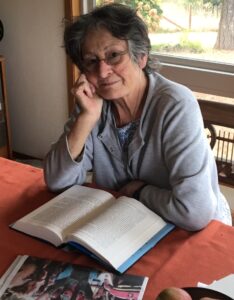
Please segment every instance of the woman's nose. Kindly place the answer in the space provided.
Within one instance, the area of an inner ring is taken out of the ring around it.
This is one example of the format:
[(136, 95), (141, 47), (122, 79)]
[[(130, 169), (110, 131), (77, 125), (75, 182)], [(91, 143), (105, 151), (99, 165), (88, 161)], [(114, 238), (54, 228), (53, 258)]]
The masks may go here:
[(109, 76), (112, 72), (112, 68), (110, 64), (109, 66), (104, 60), (100, 60), (99, 63), (98, 69), (98, 73), (101, 78), (105, 78)]

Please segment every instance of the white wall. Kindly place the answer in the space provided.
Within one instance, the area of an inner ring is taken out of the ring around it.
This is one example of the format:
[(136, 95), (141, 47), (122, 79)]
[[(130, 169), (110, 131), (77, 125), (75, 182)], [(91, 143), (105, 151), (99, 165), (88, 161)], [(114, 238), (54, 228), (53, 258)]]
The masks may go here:
[(4, 38), (0, 43), (0, 54), (5, 56), (6, 61), (7, 83), (7, 90), (9, 105), (9, 109), (13, 151), (39, 158), (42, 158), (48, 150), (51, 143), (57, 139), (63, 129), (63, 125), (67, 118), (68, 113), (67, 100), (67, 88), (66, 59), (64, 49), (61, 47), (63, 42), (62, 40), (63, 30), (62, 21), (64, 17), (64, 0), (0, 0), (0, 18), (4, 24), (5, 32)]

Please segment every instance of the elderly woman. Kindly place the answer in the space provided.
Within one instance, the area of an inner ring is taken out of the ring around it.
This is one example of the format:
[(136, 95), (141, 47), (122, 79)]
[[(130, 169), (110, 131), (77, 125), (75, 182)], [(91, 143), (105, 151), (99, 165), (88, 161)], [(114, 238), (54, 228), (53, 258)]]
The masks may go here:
[(215, 161), (204, 133), (203, 122), (197, 101), (188, 88), (168, 80), (157, 73), (150, 58), (150, 43), (146, 26), (133, 9), (117, 3), (95, 8), (91, 13), (80, 16), (77, 21), (66, 27), (64, 36), (66, 53), (82, 72), (72, 91), (76, 99), (76, 105), (72, 116), (65, 126), (64, 132), (46, 156), (44, 170), (46, 183), (51, 191), (61, 191), (75, 184), (81, 185), (85, 182), (87, 171), (93, 170), (93, 180), (99, 187), (111, 189), (136, 199), (167, 220), (187, 230), (199, 230), (206, 226), (213, 218), (231, 224), (230, 211), (227, 203), (219, 188)]

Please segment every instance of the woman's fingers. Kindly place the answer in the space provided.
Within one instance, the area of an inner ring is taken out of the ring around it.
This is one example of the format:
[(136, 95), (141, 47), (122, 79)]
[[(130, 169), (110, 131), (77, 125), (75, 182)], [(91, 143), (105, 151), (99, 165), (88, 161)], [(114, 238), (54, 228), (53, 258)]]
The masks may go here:
[(90, 98), (92, 98), (94, 94), (95, 90), (94, 86), (90, 83), (87, 80), (84, 74), (81, 74), (81, 75), (77, 81), (72, 89), (72, 94), (75, 96), (82, 97), (82, 94)]
[(80, 74), (82, 75), (79, 77), (71, 91), (74, 96), (75, 96), (75, 104), (79, 104), (78, 105), (82, 113), (84, 113), (92, 117), (93, 119), (98, 120), (100, 116), (102, 110), (103, 100), (95, 93), (95, 89), (94, 85), (89, 82), (84, 74)]

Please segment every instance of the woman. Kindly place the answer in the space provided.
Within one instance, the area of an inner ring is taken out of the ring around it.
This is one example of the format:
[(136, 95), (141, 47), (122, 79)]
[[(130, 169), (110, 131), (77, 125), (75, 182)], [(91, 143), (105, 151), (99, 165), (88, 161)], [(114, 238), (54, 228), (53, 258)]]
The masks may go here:
[(187, 230), (198, 230), (206, 226), (213, 218), (230, 224), (230, 212), (227, 203), (219, 189), (215, 161), (204, 133), (203, 123), (198, 104), (190, 90), (161, 76), (153, 70), (153, 65), (149, 55), (150, 45), (147, 29), (144, 23), (131, 8), (118, 4), (110, 4), (96, 9), (88, 14), (80, 16), (76, 22), (66, 28), (64, 36), (66, 52), (80, 70), (81, 74), (72, 91), (76, 99), (76, 106), (72, 116), (66, 125), (64, 132), (57, 143), (53, 145), (45, 160), (45, 179), (49, 188), (53, 191), (60, 191), (76, 184), (84, 184), (87, 171), (93, 170), (93, 180), (98, 186), (111, 189), (137, 199), (167, 220)]

